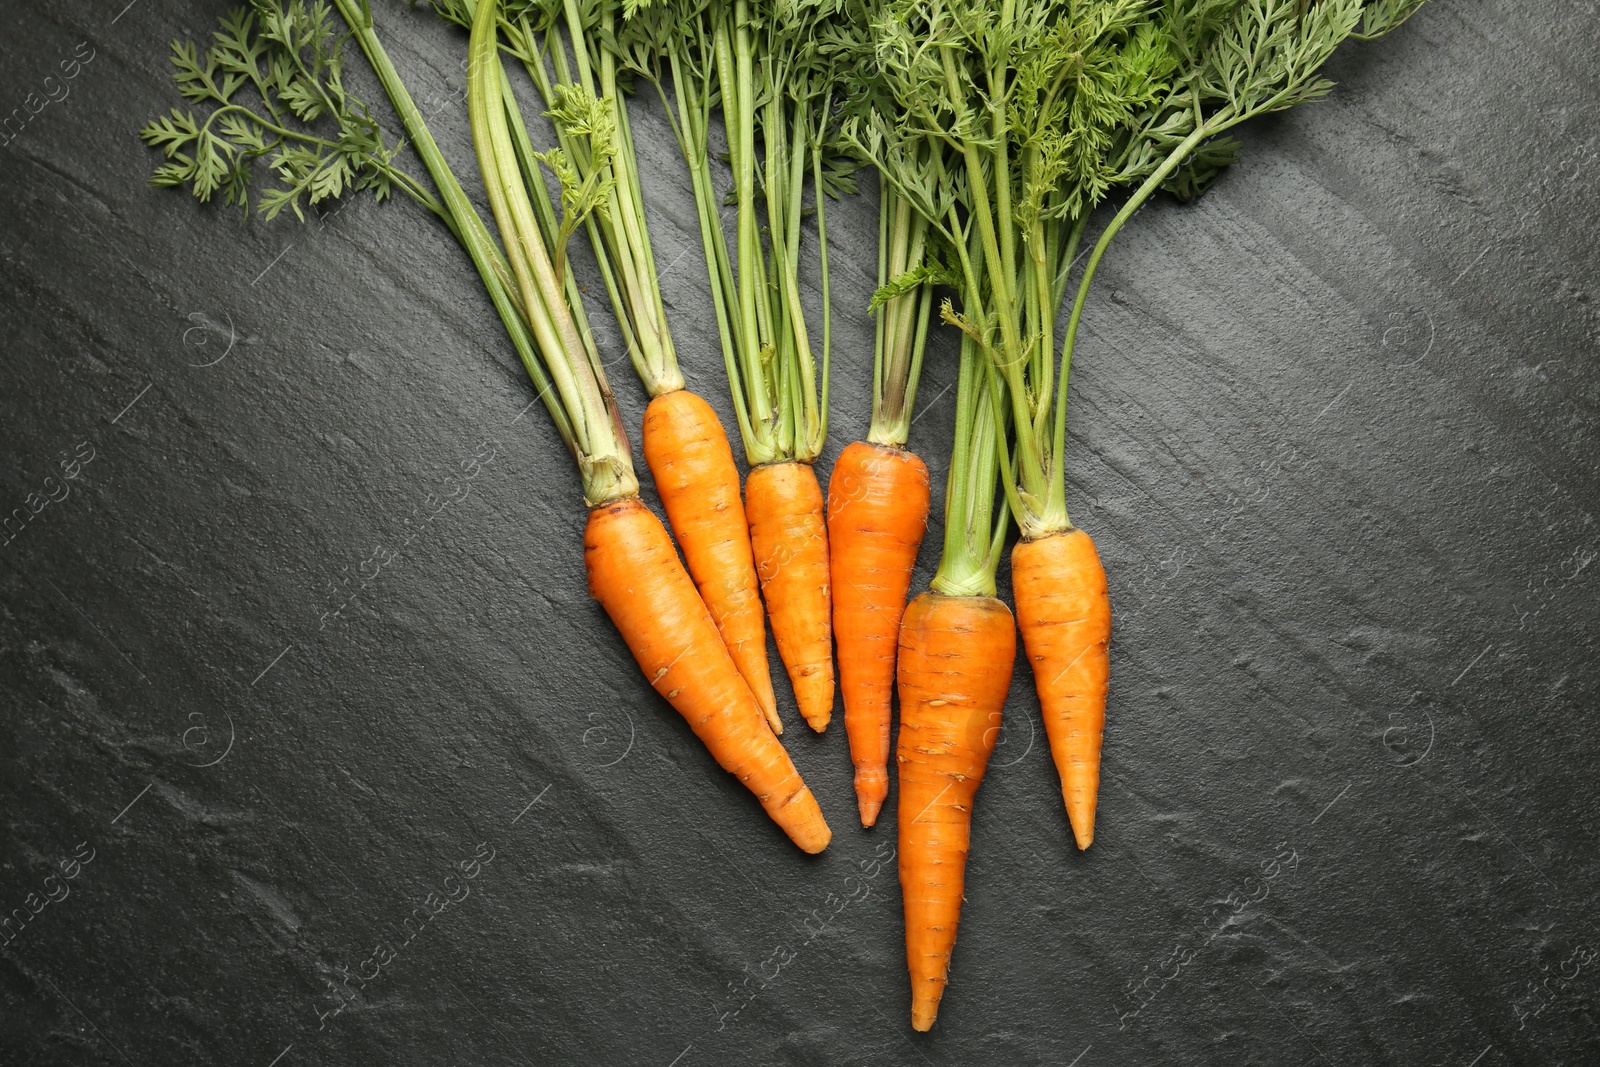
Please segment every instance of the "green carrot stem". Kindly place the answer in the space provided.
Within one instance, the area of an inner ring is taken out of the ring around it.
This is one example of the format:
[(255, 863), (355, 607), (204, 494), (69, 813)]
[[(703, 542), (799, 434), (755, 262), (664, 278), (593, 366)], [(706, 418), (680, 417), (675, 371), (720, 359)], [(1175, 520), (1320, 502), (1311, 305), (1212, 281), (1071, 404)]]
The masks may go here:
[(1203, 124), (1180, 143), (1122, 206), (1103, 231), (1090, 254), (1073, 303), (1062, 348), (1051, 452), (1054, 461), (1049, 495), (1045, 509), (1016, 515), (1023, 537), (1034, 538), (1071, 527), (1065, 504), (1065, 485), (1064, 462), (1066, 414), (1071, 361), (1080, 320), (1094, 274), (1111, 240), (1127, 221), (1160, 187), (1167, 178), (1198, 144), (1218, 132)]
[[(891, 298), (878, 308), (875, 323), (874, 382), (872, 419), (867, 439), (873, 443), (900, 448), (907, 443), (925, 346), (933, 293), (931, 284), (923, 283), (910, 292)], [(880, 288), (924, 264), (927, 247), (928, 222), (888, 180), (880, 182), (880, 226), (878, 282)]]
[(1000, 560), (1009, 513), (1002, 507), (997, 518), (994, 505), (1005, 436), (994, 418), (995, 402), (992, 390), (1001, 386), (990, 370), (990, 359), (973, 337), (963, 335), (957, 387), (955, 436), (946, 490), (943, 552), (931, 585), (936, 592), (954, 596), (996, 596), (995, 574)]
[(518, 163), (505, 105), (504, 72), (498, 53), (498, 0), (477, 0), (469, 42), (468, 109), (486, 192), (504, 239), (507, 257), (522, 295), (525, 313), (561, 402), (571, 420), (586, 500), (593, 505), (635, 494), (638, 487), (616, 409), (597, 358), (588, 353), (548, 251)]
[(334, 0), (389, 98), (414, 151), (418, 154), (441, 196), (444, 209), (453, 223), (451, 228), (471, 258), (525, 368), (569, 452), (577, 456), (577, 441), (572, 421), (554, 394), (553, 384), (524, 319), (522, 305), (505, 258), (452, 171), (376, 34), (365, 0)]

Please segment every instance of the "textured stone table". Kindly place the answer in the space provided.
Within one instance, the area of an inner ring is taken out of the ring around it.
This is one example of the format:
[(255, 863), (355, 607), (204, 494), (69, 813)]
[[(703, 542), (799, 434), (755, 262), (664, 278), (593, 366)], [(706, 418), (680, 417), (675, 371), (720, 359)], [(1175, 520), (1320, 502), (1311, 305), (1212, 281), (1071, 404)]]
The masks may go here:
[[(464, 258), (441, 227), (407, 203), (356, 203), (310, 225), (262, 222), (144, 185), (153, 158), (132, 134), (174, 101), (166, 41), (208, 34), (223, 5), (160, 0), (20, 5), (4, 10), (0, 110), (25, 109), (1, 151), (3, 510), (25, 509), (0, 546), (0, 905), (22, 911), (0, 950), (0, 1062), (23, 1064), (1077, 1064), (1575, 1064), (1600, 1062), (1596, 675), (1600, 372), (1596, 367), (1597, 9), (1584, 0), (1438, 0), (1393, 38), (1340, 55), (1333, 98), (1248, 130), (1245, 162), (1197, 205), (1148, 207), (1113, 248), (1089, 304), (1073, 382), (1068, 505), (1099, 542), (1114, 588), (1113, 690), (1096, 846), (1072, 849), (1023, 664), (978, 810), (953, 983), (933, 1034), (912, 1034), (892, 850), (892, 826), (856, 828), (844, 730), (808, 736), (789, 705), (789, 746), (837, 832), (824, 857), (798, 855), (648, 687), (583, 586), (578, 485)], [(688, 187), (661, 116), (635, 111), (664, 285), (688, 374), (729, 420)], [(875, 201), (870, 195), (833, 209), (836, 355), (831, 456), (866, 427)], [(471, 175), (456, 32), (384, 2), (383, 32), (451, 156)], [(952, 425), (953, 340), (933, 342), (913, 438), (942, 486)], [(598, 301), (593, 314), (631, 425), (642, 399)], [(453, 901), (426, 924), (410, 917), (432, 896)], [(918, 586), (932, 574), (938, 527), (924, 549)]]

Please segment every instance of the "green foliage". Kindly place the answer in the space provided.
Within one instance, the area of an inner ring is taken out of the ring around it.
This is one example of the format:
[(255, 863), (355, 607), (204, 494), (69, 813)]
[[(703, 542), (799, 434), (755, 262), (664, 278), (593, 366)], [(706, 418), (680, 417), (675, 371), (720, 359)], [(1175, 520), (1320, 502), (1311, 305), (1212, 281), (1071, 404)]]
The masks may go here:
[(1364, 5), (1360, 27), (1352, 36), (1365, 40), (1375, 39), (1397, 28), (1406, 21), (1421, 7), (1425, 0), (1372, 0)]
[(534, 155), (557, 179), (561, 190), (562, 218), (551, 251), (558, 278), (565, 278), (566, 248), (571, 235), (590, 217), (609, 221), (608, 204), (617, 183), (611, 164), (615, 155), (618, 135), (612, 101), (597, 99), (581, 85), (555, 87), (552, 107), (545, 113), (570, 136), (583, 138), (588, 150), (586, 171), (582, 176), (560, 147)]
[[(1246, 120), (1318, 99), (1333, 87), (1319, 72), (1341, 42), (1384, 34), (1411, 17), (1421, 0), (945, 0), (863, 0), (864, 18), (836, 46), (859, 60), (857, 103), (844, 120), (843, 135), (938, 232), (938, 255), (959, 266), (960, 311), (947, 304), (940, 316), (980, 345), (1006, 389), (1017, 447), (1011, 501), (1024, 530), (1037, 534), (1065, 524), (1063, 462), (1065, 377), (1084, 293), (1107, 242), (1143, 202), (1160, 189), (1186, 201), (1203, 194), (1237, 158), (1241, 144), (1229, 131)], [(1057, 373), (1052, 350), (1056, 319), (1078, 245), (1096, 206), (1122, 193), (1127, 197), (1096, 243), (1080, 283)]]
[(393, 165), (401, 144), (388, 145), (366, 105), (343, 86), (343, 34), (327, 4), (321, 2), (254, 0), (249, 8), (235, 8), (223, 16), (210, 46), (203, 51), (194, 42), (173, 42), (171, 60), (178, 91), (200, 111), (177, 110), (152, 121), (139, 132), (142, 139), (165, 156), (150, 180), (156, 187), (188, 187), (203, 202), (220, 192), (226, 202), (248, 210), (255, 167), (261, 160), (275, 183), (260, 195), (257, 209), (270, 220), (287, 208), (304, 220), (303, 204), (313, 206), (354, 191), (369, 190), (381, 201), (398, 185), (427, 204), (426, 194)]
[(1027, 164), (1004, 173), (989, 171), (988, 180), (1007, 179), (1004, 192), (1021, 229), (1071, 216), (1101, 198), (1120, 177), (1110, 158), (1120, 130), (1161, 95), (1177, 62), (1151, 18), (1152, 0), (1020, 5), (1008, 20), (989, 0), (891, 0), (877, 8), (868, 31), (877, 67), (876, 107), (870, 114), (853, 116), (845, 132), (911, 199), (949, 225), (949, 196), (926, 187), (917, 160), (906, 160), (900, 146), (927, 138), (960, 155), (968, 150)]
[(1238, 159), (1242, 144), (1232, 136), (1222, 136), (1206, 142), (1194, 149), (1185, 162), (1179, 165), (1160, 187), (1182, 202), (1188, 202), (1202, 195), (1223, 172)]
[[(858, 95), (872, 106), (853, 112), (843, 127), (849, 142), (953, 239), (960, 238), (975, 189), (957, 189), (958, 210), (944, 174), (939, 189), (929, 187), (927, 153), (908, 154), (907, 146), (930, 140), (957, 157), (973, 150), (989, 165), (982, 170), (991, 203), (1010, 202), (1018, 231), (1025, 233), (1036, 224), (1080, 217), (1116, 190), (1141, 183), (1202, 125), (1217, 133), (1248, 118), (1315, 100), (1332, 87), (1316, 73), (1343, 40), (1381, 35), (1409, 19), (1423, 0), (1047, 0), (1027, 5), (989, 0), (884, 0), (870, 7), (864, 28), (840, 46), (872, 57)], [(1183, 200), (1199, 195), (1237, 158), (1237, 140), (1208, 136), (1162, 185)]]
[[(541, 26), (554, 16), (560, 7), (560, 0), (503, 0), (500, 5), (500, 19), (514, 23), (527, 19), (537, 26)], [(429, 0), (429, 5), (442, 20), (465, 30), (470, 30), (472, 18), (471, 8), (467, 0)], [(587, 4), (592, 6), (597, 0), (587, 0)]]
[(930, 260), (891, 279), (875, 291), (870, 301), (869, 311), (877, 311), (895, 299), (917, 292), (926, 285), (945, 285), (953, 287), (960, 285), (960, 279), (956, 273), (936, 260)]
[[(841, 125), (868, 80), (860, 76), (860, 40), (853, 30), (865, 0), (622, 0), (625, 18), (610, 39), (620, 66), (656, 87), (669, 113), (691, 175), (722, 347), (747, 458), (753, 464), (818, 456), (825, 440), (830, 350), (827, 201), (852, 192), (863, 159), (841, 135)], [(807, 326), (800, 276), (813, 256), (822, 298), (819, 338)], [(713, 141), (714, 117), (720, 112), (726, 147), (724, 156)], [(726, 207), (734, 208), (733, 236), (722, 228)], [(718, 156), (726, 160), (733, 181), (725, 184)]]

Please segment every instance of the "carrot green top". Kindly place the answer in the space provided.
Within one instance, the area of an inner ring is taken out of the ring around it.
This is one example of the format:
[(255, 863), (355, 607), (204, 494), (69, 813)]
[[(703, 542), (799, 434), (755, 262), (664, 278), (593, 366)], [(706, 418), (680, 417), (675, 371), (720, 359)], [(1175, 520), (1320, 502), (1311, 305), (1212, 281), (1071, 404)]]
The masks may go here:
[(931, 586), (938, 593), (955, 596), (996, 596), (996, 573), (1011, 515), (1004, 507), (995, 515), (998, 475), (1006, 443), (1002, 412), (1004, 384), (993, 372), (982, 349), (969, 335), (962, 339), (956, 406), (956, 429), (946, 490), (943, 552)]
[(486, 190), (520, 297), (524, 320), (534, 338), (558, 402), (571, 427), (573, 451), (580, 470), (586, 500), (591, 506), (638, 493), (638, 485), (617, 408), (589, 330), (582, 320), (582, 303), (565, 262), (565, 244), (579, 223), (604, 203), (608, 184), (601, 170), (578, 182), (562, 174), (564, 217), (558, 226), (545, 196), (532, 197), (528, 188), (536, 182), (542, 193), (542, 176), (530, 167), (532, 153), (499, 54), (499, 0), (477, 0), (472, 22), (468, 62), (468, 107), (475, 147)]
[[(747, 459), (751, 465), (789, 460), (812, 461), (819, 455), (826, 437), (830, 338), (826, 199), (849, 190), (853, 163), (840, 159), (832, 144), (836, 76), (821, 46), (829, 22), (843, 17), (837, 0), (659, 0), (642, 6), (630, 17), (631, 67), (658, 87), (690, 170), (724, 358)], [(815, 214), (817, 263), (822, 300), (820, 356), (813, 348), (801, 300), (802, 221), (807, 212)], [(723, 116), (736, 217), (732, 250), (724, 232), (712, 164), (711, 114), (719, 106)], [(663, 84), (670, 76), (673, 100), (669, 101)]]
[[(519, 62), (539, 92), (556, 132), (558, 147), (535, 153), (522, 134), (516, 146), (526, 171), (542, 164), (558, 178), (563, 194), (564, 221), (557, 229), (559, 246), (579, 223), (585, 226), (632, 364), (652, 397), (685, 387), (670, 334), (646, 221), (637, 161), (620, 74), (626, 70), (618, 58), (622, 0), (511, 0), (498, 11), (500, 46)], [(443, 19), (470, 29), (475, 0), (434, 0), (433, 6)], [(528, 175), (534, 201), (544, 198), (543, 185)], [(511, 124), (516, 137), (520, 118)]]
[[(591, 198), (563, 198), (567, 217), (559, 222), (544, 190), (530, 202), (523, 175), (536, 165), (494, 49), (493, 6), (486, 3), (487, 31), (476, 40), (469, 104), (489, 192), (507, 242), (502, 251), (465, 194), (378, 38), (367, 0), (332, 0), (351, 33), (342, 34), (328, 6), (292, 0), (258, 0), (223, 17), (210, 48), (179, 41), (172, 46), (176, 83), (187, 101), (212, 108), (203, 118), (179, 109), (143, 128), (140, 136), (167, 158), (150, 180), (157, 186), (188, 186), (203, 202), (220, 191), (228, 201), (249, 208), (253, 172), (264, 162), (276, 183), (256, 200), (269, 219), (287, 208), (304, 219), (303, 203), (314, 206), (353, 191), (370, 190), (380, 200), (397, 188), (437, 215), (467, 250), (555, 427), (580, 467), (586, 500), (593, 505), (636, 492), (637, 484), (610, 390), (590, 338), (576, 282), (564, 268), (565, 239), (594, 207)], [(379, 80), (437, 192), (396, 165), (400, 145), (389, 146), (366, 106), (344, 87), (345, 43), (353, 37)]]
[[(941, 312), (979, 345), (1003, 380), (1016, 444), (1014, 459), (1003, 457), (1006, 496), (1025, 538), (1068, 528), (1064, 472), (1066, 381), (1088, 286), (1110, 240), (1138, 208), (1162, 187), (1184, 198), (1199, 194), (1232, 159), (1239, 145), (1225, 134), (1244, 120), (1317, 98), (1331, 87), (1316, 73), (1342, 40), (1384, 34), (1408, 18), (1423, 0), (1100, 0), (884, 0), (872, 8), (873, 81), (894, 106), (877, 108), (847, 125), (847, 135), (933, 227), (953, 261), (945, 279), (961, 291), (962, 307)], [(1133, 190), (1093, 246), (1077, 288), (1060, 355), (1059, 387), (1053, 347), (1058, 314), (1092, 209), (1116, 189)]]
[(879, 286), (870, 306), (876, 311), (872, 416), (867, 441), (890, 447), (904, 447), (909, 438), (913, 407), (928, 335), (928, 326), (933, 294), (927, 261), (930, 250), (927, 220), (887, 181), (880, 183)]

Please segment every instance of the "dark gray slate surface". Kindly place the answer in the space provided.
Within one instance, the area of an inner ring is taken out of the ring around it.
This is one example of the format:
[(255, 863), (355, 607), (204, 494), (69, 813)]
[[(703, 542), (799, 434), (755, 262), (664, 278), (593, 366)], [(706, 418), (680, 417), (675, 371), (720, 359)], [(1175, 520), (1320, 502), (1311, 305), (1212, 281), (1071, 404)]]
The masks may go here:
[[(980, 798), (955, 977), (933, 1035), (910, 1033), (894, 867), (862, 880), (893, 831), (857, 829), (843, 729), (807, 737), (789, 705), (789, 745), (837, 832), (823, 858), (798, 855), (651, 692), (583, 587), (577, 480), (518, 370), (462, 254), (411, 205), (358, 203), (313, 226), (252, 221), (144, 186), (151, 159), (132, 131), (174, 101), (163, 58), (168, 38), (210, 33), (219, 3), (5, 5), (0, 106), (19, 106), (84, 41), (94, 58), (0, 153), (4, 510), (20, 506), (66, 463), (79, 476), (1, 548), (0, 905), (67, 890), (0, 947), (0, 1061), (7, 1063), (376, 1063), (1415, 1064), (1598, 1063), (1597, 581), (1596, 191), (1600, 162), (1594, 2), (1440, 0), (1395, 37), (1339, 57), (1334, 98), (1249, 131), (1246, 162), (1197, 206), (1148, 208), (1107, 257), (1073, 380), (1070, 506), (1099, 542), (1114, 588), (1113, 687), (1097, 845), (1073, 851), (1021, 664), (1002, 747)], [(647, 107), (636, 116), (673, 320), (692, 380), (727, 413), (686, 186), (662, 121)], [(865, 429), (873, 226), (870, 198), (836, 208), (837, 367), (830, 453)], [(386, 3), (385, 34), (454, 159), (469, 166), (456, 34)], [(949, 447), (953, 342), (937, 340), (914, 434), (941, 486)], [(427, 897), (470, 888), (363, 985), (373, 953)], [(398, 553), (368, 589), (345, 602), (376, 549)], [(619, 354), (615, 380), (634, 426), (642, 399)], [(68, 882), (45, 880), (76, 852), (93, 858)], [(445, 881), (457, 864), (493, 851), (475, 879)], [(461, 463), (491, 454), (463, 491)]]

